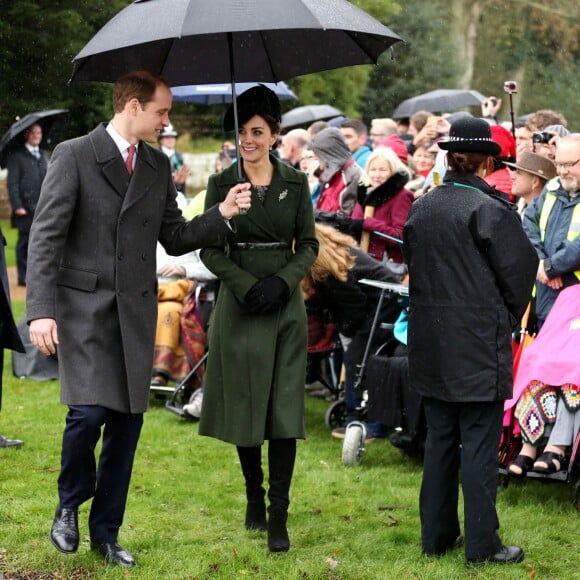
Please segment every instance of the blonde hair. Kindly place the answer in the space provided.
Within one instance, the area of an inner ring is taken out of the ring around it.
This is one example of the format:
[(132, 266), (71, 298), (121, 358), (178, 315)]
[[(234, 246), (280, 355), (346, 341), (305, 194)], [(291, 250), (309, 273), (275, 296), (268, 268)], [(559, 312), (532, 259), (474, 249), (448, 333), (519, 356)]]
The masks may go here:
[(371, 163), (377, 159), (381, 159), (387, 163), (391, 172), (391, 176), (397, 173), (401, 173), (406, 174), (410, 179), (411, 175), (408, 167), (403, 163), (392, 149), (388, 147), (381, 146), (376, 148), (370, 155), (367, 160), (363, 173), (361, 175), (361, 183), (369, 187), (371, 183), (368, 173)]
[(310, 270), (310, 275), (315, 282), (321, 282), (331, 275), (341, 282), (345, 282), (348, 277), (348, 273), (354, 266), (356, 258), (350, 251), (350, 248), (358, 246), (356, 242), (351, 236), (342, 233), (332, 227), (319, 224), (315, 224), (316, 236), (319, 242), (319, 250), (318, 255), (313, 265)]

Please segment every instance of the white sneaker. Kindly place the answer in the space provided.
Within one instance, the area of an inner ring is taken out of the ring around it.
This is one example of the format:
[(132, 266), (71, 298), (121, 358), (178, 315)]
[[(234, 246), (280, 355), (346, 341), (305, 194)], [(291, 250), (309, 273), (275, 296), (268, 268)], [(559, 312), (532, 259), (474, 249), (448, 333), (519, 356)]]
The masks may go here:
[(183, 411), (188, 414), (196, 418), (200, 418), (201, 414), (203, 398), (203, 389), (201, 388), (195, 391), (191, 396), (188, 403), (183, 406)]

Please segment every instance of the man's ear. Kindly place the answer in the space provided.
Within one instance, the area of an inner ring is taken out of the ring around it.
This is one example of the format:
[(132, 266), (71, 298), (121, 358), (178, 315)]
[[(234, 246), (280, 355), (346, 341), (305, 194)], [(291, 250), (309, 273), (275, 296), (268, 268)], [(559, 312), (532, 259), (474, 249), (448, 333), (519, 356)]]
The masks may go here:
[(128, 101), (127, 102), (125, 106), (125, 110), (130, 114), (134, 116), (138, 113), (141, 108), (141, 104), (137, 97), (134, 97)]

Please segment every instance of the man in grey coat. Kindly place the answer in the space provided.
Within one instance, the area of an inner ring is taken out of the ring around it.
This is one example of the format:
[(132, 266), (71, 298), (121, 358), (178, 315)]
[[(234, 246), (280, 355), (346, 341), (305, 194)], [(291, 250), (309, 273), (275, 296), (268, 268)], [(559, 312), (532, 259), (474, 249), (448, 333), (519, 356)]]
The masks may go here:
[[(114, 117), (109, 123), (97, 127), (89, 135), (61, 143), (54, 151), (43, 186), (31, 233), (27, 306), (31, 342), (48, 356), (58, 351), (62, 403), (68, 405), (58, 485), (59, 503), (49, 538), (61, 552), (72, 553), (79, 549), (78, 506), (93, 497), (88, 523), (92, 547), (112, 563), (128, 567), (135, 565), (134, 557), (117, 543), (117, 537), (123, 518), (135, 452), (149, 396), (157, 311), (156, 245), (159, 240), (170, 255), (178, 255), (207, 245), (225, 242), (230, 232), (228, 220), (250, 205), (249, 184), (233, 186), (224, 201), (188, 223), (179, 212), (168, 157), (144, 142), (155, 142), (162, 128), (168, 125), (172, 96), (166, 82), (144, 71), (131, 73), (117, 80), (113, 92)], [(103, 428), (103, 444), (97, 467), (94, 451)]]

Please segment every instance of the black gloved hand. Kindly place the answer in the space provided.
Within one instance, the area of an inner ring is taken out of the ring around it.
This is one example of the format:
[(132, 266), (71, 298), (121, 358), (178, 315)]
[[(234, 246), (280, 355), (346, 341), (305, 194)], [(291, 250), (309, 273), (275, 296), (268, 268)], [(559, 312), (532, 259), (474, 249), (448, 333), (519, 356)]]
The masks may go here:
[(273, 275), (261, 279), (252, 286), (245, 296), (245, 302), (248, 312), (255, 313), (263, 313), (268, 312), (280, 306), (284, 303), (288, 296), (289, 289), (286, 283), (278, 276)]
[(344, 217), (342, 216), (337, 218), (336, 228), (343, 233), (347, 234), (359, 239), (361, 235), (363, 226), (363, 219), (353, 219), (349, 217)]
[(324, 225), (335, 226), (336, 224), (337, 216), (336, 212), (325, 211), (317, 209), (315, 209), (314, 212), (315, 221)]

